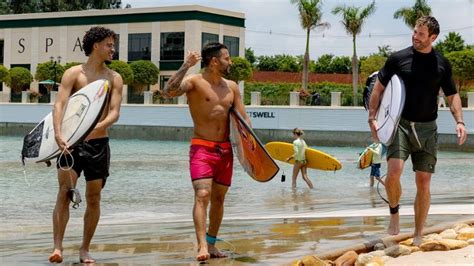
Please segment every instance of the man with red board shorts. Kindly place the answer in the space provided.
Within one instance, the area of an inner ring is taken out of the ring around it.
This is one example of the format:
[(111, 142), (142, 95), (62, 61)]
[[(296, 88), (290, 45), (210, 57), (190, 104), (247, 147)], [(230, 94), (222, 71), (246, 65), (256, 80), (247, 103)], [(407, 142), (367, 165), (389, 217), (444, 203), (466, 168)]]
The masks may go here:
[[(209, 43), (203, 48), (201, 56), (196, 52), (188, 52), (182, 67), (169, 79), (167, 86), (163, 90), (163, 96), (168, 97), (175, 97), (186, 94), (190, 111), (194, 124), (194, 132), (190, 150), (190, 171), (194, 192), (194, 200), (193, 217), (198, 245), (198, 254), (196, 258), (199, 261), (205, 261), (212, 257), (223, 257), (227, 256), (215, 247), (216, 238), (223, 218), (225, 196), (231, 183), (233, 163), (233, 157), (231, 145), (229, 141), (230, 123), (229, 113), (231, 108), (240, 113), (250, 125), (250, 120), (246, 113), (239, 89), (235, 82), (223, 78), (224, 75), (228, 74), (232, 63), (227, 47), (219, 43)], [(201, 60), (202, 55), (204, 69), (202, 73), (185, 76), (187, 71)], [(211, 221), (206, 235), (207, 208), (210, 202), (209, 220)]]

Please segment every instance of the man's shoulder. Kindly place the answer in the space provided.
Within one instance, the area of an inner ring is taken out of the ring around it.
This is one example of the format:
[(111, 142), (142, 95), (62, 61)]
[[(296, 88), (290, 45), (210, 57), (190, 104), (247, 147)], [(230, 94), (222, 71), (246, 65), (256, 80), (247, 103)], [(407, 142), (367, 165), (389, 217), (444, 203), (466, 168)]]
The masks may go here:
[(390, 55), (390, 58), (395, 58), (400, 59), (407, 56), (411, 56), (413, 54), (413, 50), (412, 46), (405, 48), (401, 50), (395, 52)]
[(83, 64), (78, 64), (80, 65), (76, 65), (71, 67), (66, 70), (65, 70), (64, 74), (78, 74), (82, 72), (83, 68)]

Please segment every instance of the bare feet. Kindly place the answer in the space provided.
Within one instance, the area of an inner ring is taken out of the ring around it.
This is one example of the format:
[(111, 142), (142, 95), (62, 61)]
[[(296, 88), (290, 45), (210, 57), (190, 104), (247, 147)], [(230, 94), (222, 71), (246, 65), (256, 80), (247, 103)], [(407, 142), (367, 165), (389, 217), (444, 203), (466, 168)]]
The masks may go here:
[(91, 257), (88, 251), (81, 249), (80, 250), (80, 263), (86, 263), (84, 264), (94, 263), (97, 261)]
[(412, 245), (414, 246), (418, 246), (418, 247), (422, 244), (423, 240), (421, 235), (419, 236), (414, 236)]
[(202, 247), (201, 246), (198, 250), (198, 255), (196, 256), (196, 260), (199, 261), (205, 261), (209, 259), (210, 258), (210, 254), (209, 254), (206, 246)]
[(48, 259), (50, 263), (61, 263), (63, 261), (62, 250), (58, 249), (54, 249), (53, 253), (50, 255)]
[(389, 226), (387, 230), (387, 233), (390, 235), (398, 235), (400, 231), (399, 224), (399, 213), (395, 213), (397, 214), (391, 214), (390, 218), (390, 222)]
[(212, 258), (224, 258), (229, 256), (227, 255), (219, 250), (219, 249), (212, 245), (208, 244), (209, 251), (211, 259)]

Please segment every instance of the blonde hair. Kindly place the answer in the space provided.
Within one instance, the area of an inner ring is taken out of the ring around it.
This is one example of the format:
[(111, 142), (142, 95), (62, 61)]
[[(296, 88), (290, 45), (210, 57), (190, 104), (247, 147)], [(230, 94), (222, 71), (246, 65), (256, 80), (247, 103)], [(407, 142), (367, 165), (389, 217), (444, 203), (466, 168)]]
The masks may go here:
[(304, 131), (303, 130), (298, 128), (294, 128), (293, 130), (293, 134), (294, 134), (300, 137), (304, 135)]

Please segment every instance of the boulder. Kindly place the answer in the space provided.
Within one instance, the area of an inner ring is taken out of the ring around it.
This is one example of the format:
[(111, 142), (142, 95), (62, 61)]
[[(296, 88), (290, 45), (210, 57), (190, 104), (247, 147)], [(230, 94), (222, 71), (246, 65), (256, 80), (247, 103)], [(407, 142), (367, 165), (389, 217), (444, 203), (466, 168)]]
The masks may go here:
[(440, 233), (440, 236), (444, 239), (456, 239), (458, 234), (456, 232), (454, 229), (448, 229), (444, 230), (444, 231)]
[(472, 238), (468, 240), (467, 239), (467, 243), (470, 245), (474, 245), (474, 238)]
[(362, 253), (361, 255), (360, 253), (356, 261), (355, 266), (364, 266), (369, 263), (371, 262), (374, 257), (373, 255), (365, 253)]
[(407, 246), (412, 246), (413, 244), (413, 238), (409, 238), (403, 241), (399, 242), (399, 244)]
[(376, 245), (375, 243), (374, 250), (384, 250), (386, 248), (384, 244), (382, 243), (377, 243)]
[(449, 249), (450, 248), (446, 245), (435, 240), (431, 240), (422, 243), (419, 248), (423, 251), (448, 251)]
[(335, 265), (338, 266), (350, 266), (354, 265), (358, 257), (358, 254), (354, 251), (352, 250), (345, 253), (341, 256), (337, 258), (334, 262)]
[(467, 228), (471, 227), (467, 224), (463, 223), (458, 223), (460, 224), (456, 224), (453, 228), (453, 230), (457, 233), (459, 233), (460, 230), (464, 228)]
[(463, 248), (468, 246), (469, 245), (468, 242), (460, 240), (450, 239), (444, 239), (439, 241), (441, 244), (445, 245), (451, 250), (453, 250)]
[(403, 245), (396, 245), (389, 247), (384, 250), (386, 256), (395, 257), (393, 258), (400, 256), (408, 255), (412, 252), (411, 251), (407, 246)]
[(473, 238), (474, 238), (474, 228), (469, 227), (467, 228), (463, 228), (458, 231), (458, 234), (457, 239), (460, 240), (467, 240)]
[(326, 266), (331, 265), (316, 257), (317, 256), (312, 256), (310, 255), (302, 258), (293, 262), (292, 265), (293, 266)]

